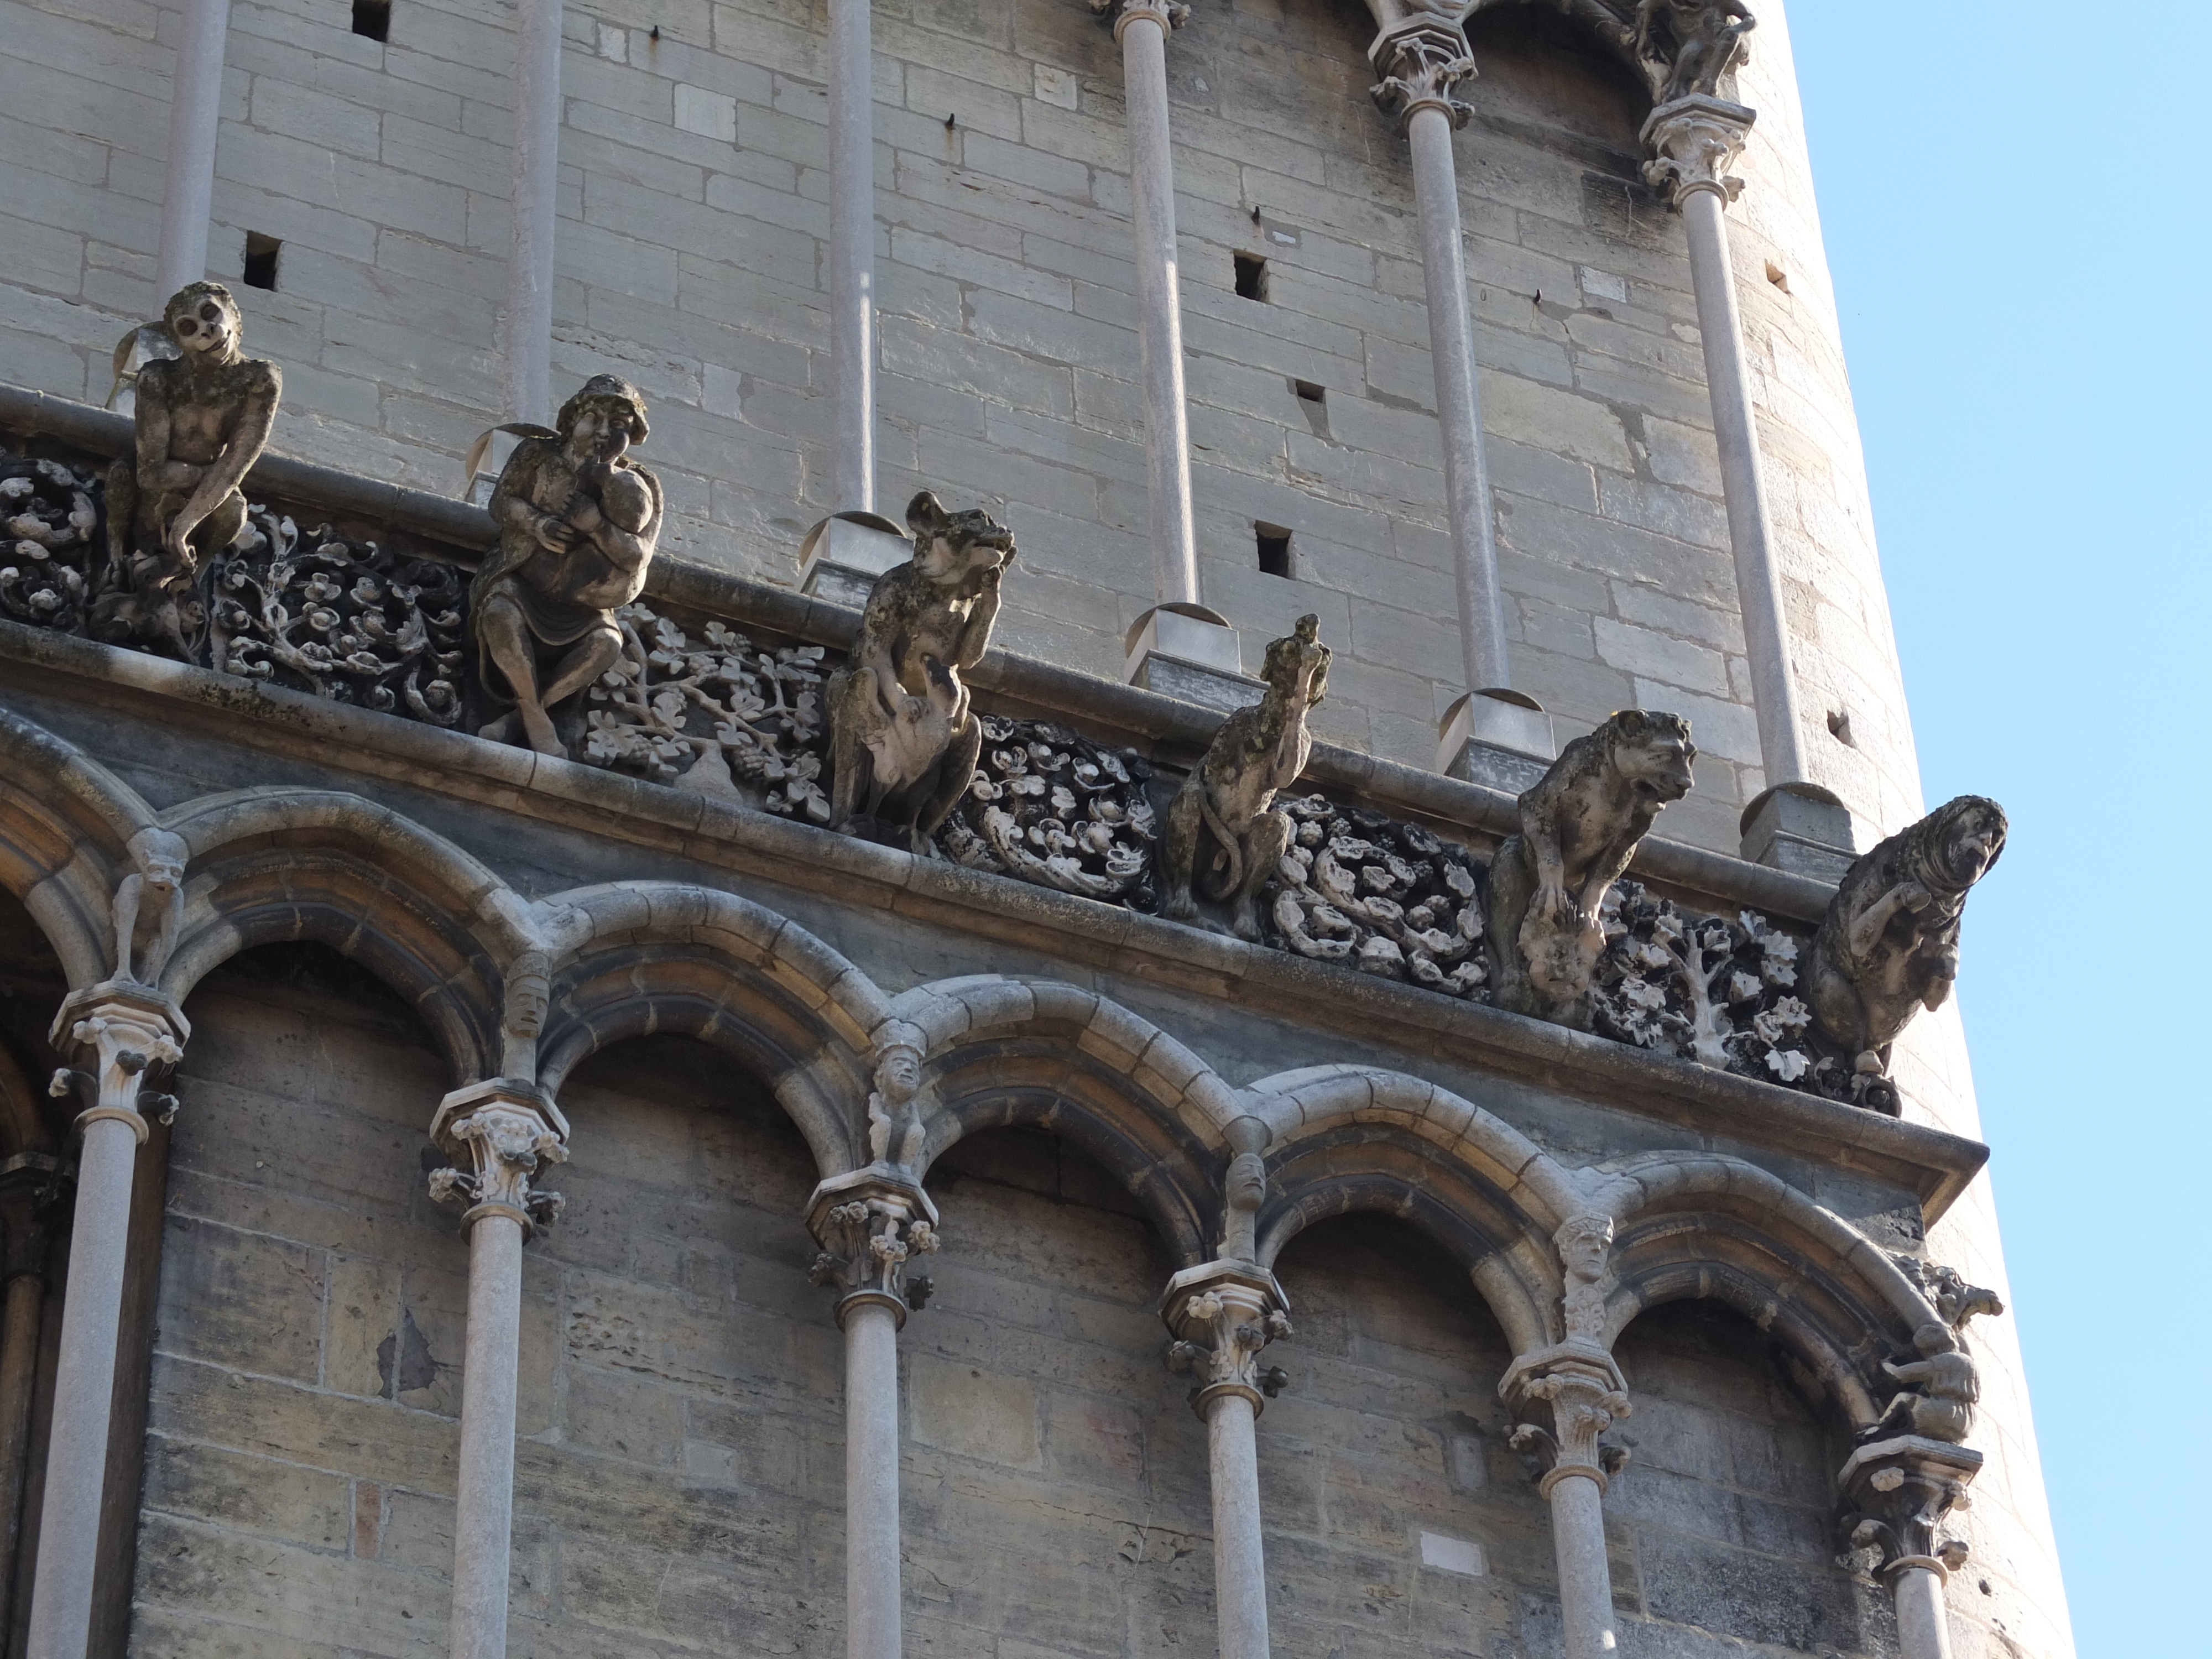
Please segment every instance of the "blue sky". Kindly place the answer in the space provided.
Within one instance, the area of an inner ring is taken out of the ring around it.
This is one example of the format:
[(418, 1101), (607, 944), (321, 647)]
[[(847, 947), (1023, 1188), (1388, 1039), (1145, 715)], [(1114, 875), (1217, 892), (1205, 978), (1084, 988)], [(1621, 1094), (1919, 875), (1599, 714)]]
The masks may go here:
[(2197, 1420), (2208, 1357), (2200, 1230), (2205, 1067), (2193, 1053), (2212, 1032), (2190, 889), (2211, 802), (2202, 729), (2208, 580), (2208, 260), (2202, 8), (2165, 0), (2110, 9), (2016, 0), (1886, 7), (1796, 0), (1790, 21), (1927, 795), (1992, 794), (2013, 821), (2006, 860), (1969, 908), (1962, 995), (2081, 1659), (2205, 1652), (2200, 1581), (2182, 1565), (2212, 1553), (2212, 1437)]

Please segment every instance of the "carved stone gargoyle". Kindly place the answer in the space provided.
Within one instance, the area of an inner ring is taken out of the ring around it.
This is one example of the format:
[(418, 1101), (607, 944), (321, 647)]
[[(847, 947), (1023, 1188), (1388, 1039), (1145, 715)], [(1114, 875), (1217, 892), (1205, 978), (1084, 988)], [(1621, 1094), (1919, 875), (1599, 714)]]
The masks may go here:
[(554, 430), (527, 425), (501, 428), (523, 435), (494, 486), (489, 508), (501, 538), (471, 584), (471, 599), (481, 677), (487, 690), (516, 707), (480, 729), (479, 735), (504, 742), (517, 734), (540, 754), (566, 757), (550, 710), (593, 683), (619, 659), (623, 638), (613, 613), (641, 592), (663, 518), (663, 490), (654, 475), (625, 458), (625, 450), (648, 434), (645, 404), (636, 388), (611, 375), (595, 376), (562, 407)]
[(1663, 106), (1690, 96), (1717, 97), (1720, 81), (1747, 58), (1747, 37), (1756, 27), (1756, 20), (1741, 0), (1640, 0), (1636, 15), (1635, 51), (1650, 80), (1655, 104)]
[(983, 735), (960, 674), (984, 656), (1000, 605), (1003, 576), (1017, 554), (1011, 532), (981, 509), (949, 514), (932, 492), (922, 491), (909, 502), (905, 518), (915, 538), (913, 557), (878, 578), (870, 595), (851, 665), (830, 678), (826, 692), (832, 739), (832, 826), (848, 832), (862, 817), (903, 829), (916, 855), (933, 855), (932, 837), (972, 779)]
[(185, 906), (183, 883), (189, 854), (185, 841), (172, 832), (151, 827), (133, 834), (128, 846), (136, 867), (119, 882), (113, 903), (115, 980), (155, 987), (178, 942)]
[(1585, 1031), (1592, 1027), (1591, 981), (1605, 942), (1600, 915), (1607, 891), (1625, 871), (1662, 808), (1689, 793), (1696, 751), (1687, 721), (1675, 714), (1632, 710), (1617, 713), (1594, 732), (1568, 744), (1541, 780), (1519, 798), (1520, 833), (1505, 841), (1492, 866), (1487, 934), (1494, 965), (1494, 1002), (1504, 1009)]
[(1856, 859), (1844, 877), (1814, 937), (1804, 978), (1807, 1000), (1819, 1029), (1856, 1065), (1856, 1097), (1863, 1104), (1894, 1113), (1896, 1093), (1887, 1081), (1893, 1042), (1921, 1009), (1937, 1010), (1948, 1000), (1958, 971), (1960, 921), (1967, 893), (1995, 865), (2006, 841), (2007, 820), (1996, 802), (1972, 796), (1958, 798)]
[(1231, 903), (1233, 931), (1244, 940), (1258, 940), (1257, 899), (1289, 843), (1291, 830), (1288, 816), (1272, 809), (1277, 794), (1295, 783), (1311, 752), (1307, 713), (1322, 701), (1332, 652), (1318, 641), (1318, 617), (1308, 614), (1296, 623), (1292, 634), (1269, 644), (1263, 672), (1266, 690), (1262, 702), (1230, 714), (1170, 807), (1162, 848), (1164, 889), (1162, 915), (1179, 921), (1194, 919), (1202, 848), (1211, 848), (1206, 896)]
[(200, 281), (179, 290), (165, 307), (164, 323), (182, 355), (147, 362), (137, 378), (134, 452), (115, 461), (106, 480), (110, 567), (93, 609), (91, 632), (112, 642), (135, 639), (188, 659), (191, 584), (202, 559), (223, 553), (247, 523), (242, 482), (268, 444), (282, 392), (282, 373), (274, 363), (243, 356), (241, 314), (230, 292), (221, 284)]

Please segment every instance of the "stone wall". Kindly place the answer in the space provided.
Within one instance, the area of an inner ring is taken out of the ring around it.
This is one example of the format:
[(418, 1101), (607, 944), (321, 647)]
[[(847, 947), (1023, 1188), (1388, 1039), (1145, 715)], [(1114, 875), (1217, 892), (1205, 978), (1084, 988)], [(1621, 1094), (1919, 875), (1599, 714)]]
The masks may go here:
[[(198, 992), (174, 1148), (132, 1651), (167, 1659), (346, 1659), (442, 1650), (462, 1347), (463, 1243), (422, 1194), (422, 1123), (443, 1080), (401, 1006), (319, 947), (275, 947), (242, 957)], [(798, 1218), (814, 1176), (803, 1144), (776, 1109), (698, 1046), (653, 1038), (608, 1050), (563, 1091), (575, 1130), (564, 1218), (528, 1255), (517, 1485), (514, 1640), (537, 1656), (696, 1653), (737, 1639), (749, 1650), (830, 1656), (842, 1651), (841, 1346)], [(948, 1240), (903, 1348), (906, 1597), (910, 1652), (1002, 1659), (1103, 1659), (1203, 1650), (1213, 1636), (1205, 1432), (1164, 1366), (1156, 1302), (1168, 1261), (1129, 1197), (1087, 1158), (1040, 1130), (992, 1131), (956, 1147), (932, 1171)], [(1380, 1218), (1350, 1218), (1302, 1236), (1280, 1264), (1299, 1333), (1273, 1355), (1293, 1376), (1259, 1429), (1276, 1651), (1288, 1659), (1545, 1658), (1559, 1647), (1549, 1526), (1494, 1389), (1509, 1350), (1488, 1310), (1434, 1244)], [(1621, 1343), (1638, 1412), (1615, 1435), (1636, 1456), (1608, 1504), (1626, 1651), (1685, 1659), (1755, 1651), (1892, 1652), (1884, 1597), (1834, 1567), (1831, 1472), (1839, 1461), (1748, 1323), (1692, 1304), (1646, 1315)]]
[[(1343, 0), (1246, 0), (1201, 8), (1170, 50), (1199, 532), (1205, 595), (1243, 629), (1249, 654), (1309, 609), (1339, 649), (1322, 735), (1429, 765), (1438, 713), (1462, 688), (1419, 267), (1404, 143), (1369, 104), (1365, 11)], [(1637, 179), (1638, 88), (1542, 9), (1519, 5), (1476, 17), (1478, 118), (1457, 141), (1517, 682), (1557, 712), (1565, 738), (1625, 705), (1690, 714), (1707, 757), (1673, 833), (1733, 848), (1735, 809), (1762, 787), (1680, 228)], [(1120, 64), (1111, 39), (1074, 0), (910, 0), (877, 7), (883, 499), (893, 507), (917, 485), (999, 502), (1024, 544), (1002, 643), (1117, 676), (1122, 631), (1150, 602)], [(647, 18), (568, 9), (555, 378), (617, 369), (656, 402), (652, 459), (670, 488), (670, 550), (788, 580), (803, 529), (829, 508), (823, 17), (799, 0), (678, 0)], [(248, 230), (282, 240), (276, 291), (242, 289), (251, 341), (287, 369), (278, 449), (444, 491), (497, 404), (507, 222), (513, 13), (441, 0), (398, 0), (386, 44), (353, 35), (342, 7), (277, 0), (234, 7), (210, 260), (234, 284)], [(1768, 6), (1743, 94), (1764, 111), (1737, 218), (1739, 264), (1818, 775), (1886, 828), (1911, 817), (1917, 793), (1778, 8)], [(1, 0), (0, 106), (13, 186), (0, 215), (0, 376), (99, 402), (113, 341), (149, 311), (176, 12), (154, 4)], [(1254, 524), (1293, 530), (1293, 577), (1259, 572)], [(1265, 301), (1233, 292), (1237, 252), (1267, 258)], [(1826, 734), (1828, 714), (1850, 714), (1854, 748)]]

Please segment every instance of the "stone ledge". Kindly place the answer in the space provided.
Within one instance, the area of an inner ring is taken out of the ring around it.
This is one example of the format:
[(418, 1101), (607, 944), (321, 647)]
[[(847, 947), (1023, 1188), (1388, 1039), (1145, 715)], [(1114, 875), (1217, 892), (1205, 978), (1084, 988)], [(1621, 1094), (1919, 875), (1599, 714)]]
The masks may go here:
[[(994, 650), (968, 678), (988, 712), (1058, 720), (1109, 744), (1125, 744), (1188, 765), (1203, 752), (1223, 718), (1217, 711), (1038, 659)], [(249, 492), (284, 501), (309, 503), (434, 542), (440, 555), (471, 569), (495, 537), (489, 514), (481, 507), (309, 463), (266, 455), (247, 477)], [(1339, 746), (1316, 743), (1301, 783), (1354, 795), (1388, 815), (1415, 817), (1502, 839), (1518, 830), (1516, 799), (1504, 792)], [(647, 598), (811, 643), (848, 649), (859, 632), (859, 611), (709, 567), (664, 556), (653, 562), (646, 590)], [(1747, 907), (1810, 925), (1820, 920), (1834, 885), (1654, 836), (1644, 840), (1629, 873), (1722, 911)], [(108, 457), (126, 453), (133, 428), (129, 416), (0, 383), (0, 432), (44, 435)]]
[(912, 854), (654, 783), (132, 652), (0, 620), (0, 683), (195, 730), (213, 738), (578, 829), (849, 904), (881, 908), (969, 934), (1048, 948), (1071, 961), (1454, 1060), (1688, 1130), (1695, 1145), (1723, 1139), (1873, 1176), (1916, 1194), (1930, 1224), (1954, 1201), (1989, 1157), (1981, 1143), (1707, 1067), (1102, 903)]

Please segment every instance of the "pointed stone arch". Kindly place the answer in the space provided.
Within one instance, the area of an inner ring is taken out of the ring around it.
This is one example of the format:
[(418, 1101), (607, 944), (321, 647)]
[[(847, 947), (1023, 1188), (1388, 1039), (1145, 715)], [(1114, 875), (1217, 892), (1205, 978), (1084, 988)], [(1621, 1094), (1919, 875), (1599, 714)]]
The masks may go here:
[(73, 988), (94, 984), (106, 976), (112, 963), (112, 902), (116, 882), (132, 867), (127, 844), (133, 835), (156, 823), (155, 813), (142, 797), (72, 744), (21, 715), (0, 708), (0, 885), (23, 904), (51, 944)]
[(599, 1049), (629, 1037), (667, 1031), (696, 1037), (736, 1056), (766, 1082), (805, 1136), (825, 1179), (866, 1164), (866, 1099), (872, 1066), (871, 1032), (888, 1016), (887, 1000), (863, 971), (797, 923), (754, 902), (716, 890), (678, 883), (624, 882), (574, 890), (541, 901), (532, 915), (551, 963), (554, 995), (539, 1052), (539, 1081), (555, 1094), (577, 1064)]

